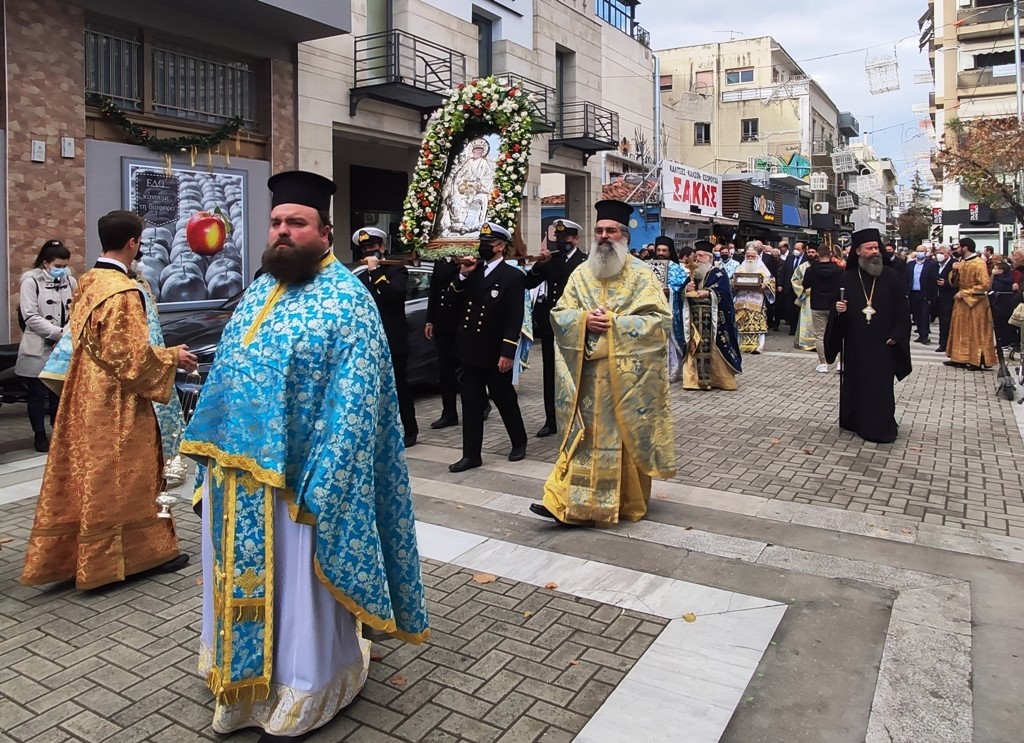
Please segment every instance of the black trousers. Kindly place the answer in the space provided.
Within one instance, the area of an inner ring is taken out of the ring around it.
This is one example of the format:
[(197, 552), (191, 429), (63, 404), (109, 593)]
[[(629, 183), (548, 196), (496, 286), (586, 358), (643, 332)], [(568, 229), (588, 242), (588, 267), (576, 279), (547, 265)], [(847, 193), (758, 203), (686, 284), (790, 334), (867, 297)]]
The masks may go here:
[(27, 409), (33, 433), (45, 433), (45, 420), (48, 415), (52, 428), (54, 424), (58, 409), (59, 397), (43, 383), (40, 379), (32, 377), (25, 377), (27, 392)]
[(781, 320), (787, 324), (789, 330), (795, 330), (799, 317), (799, 308), (795, 303), (795, 294), (791, 291), (786, 291), (784, 294), (780, 295), (775, 304), (781, 302), (781, 306), (777, 308)]
[(766, 317), (768, 326), (770, 330), (778, 330), (780, 320), (778, 310), (778, 302), (768, 303), (766, 309)]
[(418, 426), (416, 418), (413, 392), (408, 382), (407, 367), (407, 355), (392, 355), (392, 359), (401, 420), (403, 425), (405, 436), (418, 436)]
[(553, 336), (539, 336), (538, 339), (541, 345), (543, 368), (542, 372), (544, 409), (545, 413), (545, 425), (552, 428), (556, 426), (555, 398), (554, 389), (554, 374), (555, 360), (554, 348), (555, 344)]
[(910, 305), (911, 315), (919, 338), (926, 340), (929, 338), (930, 326), (930, 306), (924, 291), (910, 291)]
[(498, 372), (496, 360), (494, 367), (486, 368), (465, 365), (461, 367), (460, 374), (463, 416), (463, 458), (478, 460), (482, 459), (483, 427), (484, 421), (483, 414), (489, 396), (499, 411), (513, 448), (527, 446), (527, 435), (518, 402), (518, 395), (512, 384), (512, 370), (504, 373)]
[(433, 338), (437, 350), (439, 383), (442, 401), (442, 418), (454, 420), (458, 420), (457, 397), (459, 390), (459, 382), (457, 373), (459, 364), (456, 352), (456, 335), (452, 333), (443, 333), (435, 331)]
[(941, 298), (938, 301), (939, 340), (939, 346), (944, 349), (946, 347), (951, 320), (953, 301), (951, 297), (948, 303)]

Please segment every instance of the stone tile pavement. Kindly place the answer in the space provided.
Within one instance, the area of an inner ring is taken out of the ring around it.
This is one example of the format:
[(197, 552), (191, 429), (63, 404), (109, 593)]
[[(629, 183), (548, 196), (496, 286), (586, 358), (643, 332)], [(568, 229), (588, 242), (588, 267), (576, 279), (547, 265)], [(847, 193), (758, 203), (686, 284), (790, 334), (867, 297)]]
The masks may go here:
[[(475, 582), (471, 571), (425, 559), (423, 567), (433, 631), (430, 643), (416, 647), (393, 641), (375, 644), (369, 678), (358, 700), (312, 738), (311, 742), (383, 743), (393, 741), (436, 743), (540, 742), (569, 743), (663, 629), (666, 620), (500, 578), (489, 585)], [(199, 566), (196, 561), (181, 573), (154, 577), (83, 594), (66, 584), (42, 588), (17, 584), (35, 500), (0, 506), (5, 542), (0, 554), (0, 740), (23, 743), (164, 741), (225, 740), (209, 731), (213, 701), (197, 671), (198, 634), (200, 625)], [(198, 556), (198, 522), (182, 505), (177, 522), (184, 550)], [(256, 739), (247, 731), (230, 738), (241, 743)]]
[[(896, 388), (900, 438), (890, 445), (868, 443), (838, 428), (838, 375), (815, 373), (816, 355), (794, 350), (789, 335), (771, 333), (763, 356), (745, 356), (739, 391), (686, 391), (674, 384), (671, 391), (678, 473), (674, 481), (704, 488), (868, 513), (1019, 537), (1024, 536), (1024, 474), (1013, 460), (1024, 448), (1011, 403), (994, 396), (995, 374), (947, 368), (939, 362), (945, 358), (928, 347), (913, 347), (915, 371)], [(520, 388), (520, 403), (530, 436), (544, 424), (539, 351)], [(429, 396), (416, 401), (422, 443), (460, 448), (461, 427), (432, 431), (427, 424), (439, 416), (439, 397)], [(493, 415), (485, 425), (484, 450), (488, 455), (507, 456), (510, 446), (499, 416)], [(533, 438), (529, 442), (528, 457), (554, 462), (558, 437)]]

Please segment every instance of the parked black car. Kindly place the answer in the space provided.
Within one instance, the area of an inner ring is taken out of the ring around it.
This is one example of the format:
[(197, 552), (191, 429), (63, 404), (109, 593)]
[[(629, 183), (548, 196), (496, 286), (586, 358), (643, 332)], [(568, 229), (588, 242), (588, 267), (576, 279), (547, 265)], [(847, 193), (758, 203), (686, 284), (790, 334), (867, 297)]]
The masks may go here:
[[(222, 332), (244, 293), (238, 293), (216, 309), (206, 309), (169, 315), (160, 322), (166, 346), (186, 344), (199, 360), (199, 371), (204, 381), (211, 367)], [(432, 266), (428, 264), (420, 266), (410, 266), (406, 310), (409, 326), (409, 349), (408, 372), (410, 384), (420, 386), (431, 386), (437, 383), (437, 359), (433, 343), (425, 338), (423, 331), (432, 272)], [(196, 388), (180, 371), (177, 382), (179, 393), (185, 402), (195, 396)], [(362, 265), (352, 270), (357, 275), (366, 270)]]

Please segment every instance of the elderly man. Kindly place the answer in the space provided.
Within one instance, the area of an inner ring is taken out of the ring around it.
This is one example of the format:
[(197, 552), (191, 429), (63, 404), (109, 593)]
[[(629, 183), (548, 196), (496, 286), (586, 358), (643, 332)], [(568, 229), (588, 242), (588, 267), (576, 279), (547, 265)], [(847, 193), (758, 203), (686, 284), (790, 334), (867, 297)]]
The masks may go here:
[(946, 353), (949, 358), (944, 364), (956, 367), (965, 367), (970, 370), (981, 370), (995, 363), (995, 350), (991, 308), (987, 292), (990, 283), (989, 272), (984, 260), (977, 255), (975, 243), (972, 238), (961, 238), (958, 243), (962, 260), (953, 266), (951, 276), (953, 285), (956, 289)]
[(735, 378), (742, 368), (730, 282), (724, 271), (713, 263), (713, 247), (709, 241), (698, 241), (695, 245), (696, 267), (683, 288), (684, 300), (689, 306), (689, 325), (687, 334), (681, 338), (677, 330), (677, 339), (687, 344), (683, 368), (683, 387), (688, 390), (709, 390), (713, 388), (736, 390), (738, 386)]
[(938, 267), (936, 278), (937, 292), (936, 296), (935, 309), (939, 324), (939, 345), (934, 352), (945, 353), (948, 339), (950, 323), (957, 290), (953, 285), (953, 267), (959, 259), (948, 245), (939, 245), (936, 251), (936, 260)]
[(895, 415), (894, 380), (902, 380), (912, 372), (909, 343), (910, 323), (904, 275), (885, 265), (880, 246), (880, 234), (875, 228), (854, 232), (852, 252), (844, 275), (840, 280), (840, 299), (836, 301), (825, 335), (826, 363), (831, 363), (842, 353), (842, 375), (840, 391), (840, 426), (871, 442), (890, 443), (896, 439), (898, 431)]
[(541, 248), (539, 258), (526, 275), (526, 289), (538, 289), (534, 306), (533, 321), (534, 336), (540, 343), (542, 351), (543, 371), (543, 392), (545, 416), (545, 423), (536, 435), (541, 438), (557, 434), (557, 425), (554, 398), (554, 339), (550, 318), (551, 311), (560, 299), (569, 277), (588, 257), (579, 248), (580, 224), (567, 219), (556, 219), (548, 228), (547, 246)]
[(732, 278), (736, 323), (739, 339), (740, 352), (760, 354), (763, 350), (768, 327), (767, 320), (767, 306), (775, 301), (775, 284), (774, 279), (767, 267), (761, 262), (758, 251), (759, 243), (755, 241), (747, 242), (743, 262)]
[(273, 194), (268, 245), (263, 257), (264, 274), (249, 287), (225, 328), (213, 366), (181, 447), (206, 467), (202, 487), (203, 614), (199, 666), (215, 698), (213, 730), (222, 734), (253, 726), (263, 731), (257, 743), (297, 739), (324, 725), (355, 698), (367, 678), (370, 652), (360, 628), (364, 625), (413, 643), (424, 642), (429, 633), (418, 556), (412, 498), (403, 446), (393, 368), (378, 309), (363, 283), (334, 258), (329, 210), (334, 183), (314, 173), (295, 171), (274, 175), (267, 183)]
[(666, 353), (670, 321), (669, 305), (656, 278), (646, 266), (628, 255), (630, 205), (608, 200), (597, 203), (596, 243), (588, 261), (571, 275), (564, 294), (550, 317), (557, 344), (557, 407), (562, 441), (555, 467), (545, 483), (543, 504), (531, 504), (531, 511), (564, 524), (608, 527), (622, 519), (637, 521), (646, 514), (653, 477), (665, 478), (675, 474), (673, 447), (664, 444), (673, 440), (666, 372)]
[(791, 283), (795, 296), (795, 300), (798, 310), (797, 331), (794, 337), (794, 347), (801, 350), (810, 351), (815, 350), (815, 335), (813, 325), (809, 291), (804, 282), (806, 273), (809, 267), (818, 261), (818, 246), (808, 244), (805, 255), (807, 260), (799, 265), (793, 275)]

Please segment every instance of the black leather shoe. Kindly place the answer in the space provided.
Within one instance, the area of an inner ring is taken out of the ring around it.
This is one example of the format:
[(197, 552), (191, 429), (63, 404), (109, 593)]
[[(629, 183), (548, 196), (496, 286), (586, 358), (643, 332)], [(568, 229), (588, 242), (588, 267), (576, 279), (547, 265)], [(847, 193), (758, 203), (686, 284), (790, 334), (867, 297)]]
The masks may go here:
[(37, 452), (44, 453), (49, 451), (49, 441), (45, 432), (38, 432), (34, 434), (34, 448)]
[(558, 521), (557, 517), (552, 513), (541, 503), (530, 503), (529, 508), (530, 512), (543, 517)]
[(942, 346), (941, 346), (937, 348), (936, 347), (935, 352), (940, 353), (945, 353), (946, 349)]
[(435, 430), (458, 425), (459, 421), (457, 417), (453, 418), (443, 417), (443, 416), (430, 424), (431, 429), (435, 429)]
[(526, 447), (524, 444), (523, 446), (513, 447), (510, 452), (508, 456), (508, 460), (513, 462), (520, 461), (524, 459), (526, 454)]
[(478, 460), (463, 458), (461, 460), (449, 466), (449, 471), (453, 473), (459, 473), (471, 469), (480, 467), (482, 464), (482, 460)]
[(410, 448), (415, 446), (417, 442), (417, 435), (408, 435), (403, 438), (405, 448)]
[(177, 556), (145, 572), (148, 574), (160, 574), (174, 572), (182, 569), (188, 565), (190, 560), (189, 555), (185, 553), (180, 553)]
[(550, 424), (545, 424), (536, 434), (537, 437), (542, 438), (554, 435), (557, 433), (557, 426)]
[(486, 421), (491, 413), (492, 407), (489, 402), (483, 412), (483, 420)]
[(959, 368), (966, 366), (965, 364), (951, 360), (943, 361), (944, 366)]

